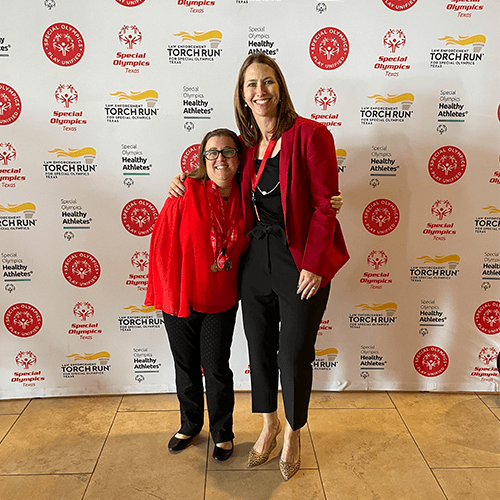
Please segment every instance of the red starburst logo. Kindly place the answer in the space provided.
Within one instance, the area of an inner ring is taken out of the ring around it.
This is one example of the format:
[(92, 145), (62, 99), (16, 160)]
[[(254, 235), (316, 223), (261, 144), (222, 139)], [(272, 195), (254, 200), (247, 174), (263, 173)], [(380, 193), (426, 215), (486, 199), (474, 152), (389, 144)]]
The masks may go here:
[(479, 352), (478, 356), (479, 360), (488, 365), (492, 362), (493, 362), (497, 359), (499, 354), (497, 350), (495, 348), (491, 347), (485, 347)]
[(158, 212), (155, 206), (147, 200), (141, 199), (135, 199), (128, 202), (122, 210), (121, 219), (123, 225), (128, 232), (136, 236), (148, 236), (153, 230), (154, 224), (158, 216)]
[(30, 304), (26, 303), (18, 303), (8, 308), (4, 315), (4, 322), (5, 326), (10, 333), (18, 337), (25, 338), (33, 336), (39, 332), (43, 323), (42, 315), (38, 309)]
[(55, 23), (45, 30), (42, 40), (43, 49), (48, 58), (54, 63), (60, 66), (71, 66), (77, 64), (84, 55), (85, 45), (83, 37), (76, 27), (66, 23)]
[(412, 7), (416, 4), (418, 0), (382, 0), (385, 5), (390, 9), (396, 11), (403, 11), (408, 9)]
[(435, 346), (426, 346), (417, 352), (414, 357), (414, 367), (419, 374), (428, 377), (435, 377), (440, 375), (445, 372), (449, 365), (449, 359), (447, 353), (439, 347)]
[(334, 70), (341, 66), (347, 59), (349, 52), (349, 42), (346, 35), (339, 29), (332, 27), (327, 27), (318, 31), (313, 37), (310, 42), (309, 51), (311, 59), (316, 66), (325, 70)]
[(149, 252), (145, 251), (141, 252), (137, 251), (132, 255), (131, 262), (132, 266), (139, 269), (143, 273), (148, 266), (149, 264)]
[(428, 164), (428, 170), (430, 175), (433, 180), (441, 184), (450, 184), (459, 180), (465, 172), (467, 164), (465, 154), (458, 148), (454, 146), (446, 146), (440, 148), (433, 153), (430, 158)]
[(448, 200), (438, 200), (431, 206), (431, 213), (440, 220), (447, 216), (451, 215), (453, 208), (451, 204)]
[(397, 49), (400, 49), (404, 47), (406, 43), (406, 37), (404, 33), (401, 29), (397, 30), (391, 29), (384, 35), (383, 39), (383, 43), (385, 47), (389, 49), (391, 53), (395, 53)]
[(381, 267), (386, 265), (388, 261), (388, 257), (384, 251), (380, 250), (374, 250), (368, 255), (367, 259), (367, 263), (376, 270), (377, 270)]
[(326, 111), (328, 107), (335, 105), (337, 100), (337, 96), (332, 87), (324, 88), (319, 88), (314, 97), (315, 104), (320, 107), (324, 111)]
[(93, 306), (88, 302), (77, 302), (73, 309), (73, 315), (81, 321), (86, 321), (90, 318), (94, 316), (95, 311)]
[(85, 252), (74, 252), (66, 257), (62, 266), (62, 271), (65, 278), (71, 285), (78, 287), (89, 287), (96, 283), (100, 276), (101, 270), (99, 263), (95, 257), (89, 253)]
[(500, 302), (496, 301), (488, 301), (479, 306), (475, 312), (474, 319), (477, 328), (482, 332), (488, 335), (492, 335), (500, 333)]
[(380, 236), (388, 234), (396, 228), (399, 222), (400, 218), (399, 210), (395, 203), (390, 200), (384, 199), (378, 199), (371, 202), (365, 209), (363, 213), (363, 224), (369, 233)]
[(22, 108), (20, 96), (13, 88), (6, 84), (0, 82), (0, 125), (8, 125), (13, 123), (19, 118)]
[(119, 40), (122, 44), (126, 45), (129, 50), (133, 49), (135, 45), (140, 45), (142, 41), (142, 33), (136, 25), (124, 25), (119, 32), (118, 36)]
[(56, 101), (63, 104), (65, 108), (69, 108), (70, 104), (75, 104), (78, 100), (78, 93), (74, 86), (70, 84), (62, 84), (57, 87), (55, 93), (55, 97)]
[(0, 143), (0, 161), (3, 165), (7, 166), (10, 161), (12, 161), (16, 159), (16, 152), (15, 148), (9, 143), (7, 142), (5, 143)]
[(183, 153), (181, 157), (180, 165), (183, 172), (187, 174), (199, 167), (198, 160), (199, 148), (200, 144), (194, 144), (186, 149)]
[(32, 351), (20, 351), (15, 358), (16, 364), (25, 370), (29, 370), (31, 368), (35, 365), (37, 361), (37, 357), (35, 355)]

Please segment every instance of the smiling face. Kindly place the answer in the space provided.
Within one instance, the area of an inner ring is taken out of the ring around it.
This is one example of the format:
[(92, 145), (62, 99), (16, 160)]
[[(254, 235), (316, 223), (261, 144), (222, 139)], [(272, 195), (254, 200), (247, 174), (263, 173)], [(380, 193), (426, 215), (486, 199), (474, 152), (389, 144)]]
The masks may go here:
[(266, 64), (258, 63), (254, 63), (249, 66), (245, 72), (243, 84), (243, 98), (256, 119), (260, 118), (276, 118), (280, 94), (279, 85), (274, 70)]
[[(239, 155), (237, 154), (231, 158), (225, 158), (223, 154), (219, 153), (216, 160), (205, 159), (206, 169), (208, 177), (221, 189), (227, 188), (231, 186), (239, 166)], [(214, 136), (207, 140), (205, 147), (205, 151), (214, 150), (223, 150), (226, 148), (231, 148), (238, 149), (232, 138), (227, 136)]]

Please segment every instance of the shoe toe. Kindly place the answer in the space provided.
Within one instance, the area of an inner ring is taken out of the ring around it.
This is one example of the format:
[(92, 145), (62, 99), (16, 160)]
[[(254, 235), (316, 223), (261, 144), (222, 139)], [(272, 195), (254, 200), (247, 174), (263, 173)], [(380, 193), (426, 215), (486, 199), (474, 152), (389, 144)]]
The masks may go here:
[(230, 449), (224, 449), (215, 445), (214, 448), (213, 454), (213, 458), (218, 461), (225, 461), (229, 459), (232, 454), (234, 449), (234, 445), (232, 445)]

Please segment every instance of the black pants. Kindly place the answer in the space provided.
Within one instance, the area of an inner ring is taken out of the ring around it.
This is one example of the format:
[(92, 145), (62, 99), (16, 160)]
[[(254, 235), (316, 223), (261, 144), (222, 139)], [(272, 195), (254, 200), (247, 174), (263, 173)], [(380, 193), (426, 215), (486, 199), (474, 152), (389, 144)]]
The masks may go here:
[(180, 433), (191, 436), (201, 432), (204, 420), (204, 399), (203, 376), (205, 380), (210, 432), (215, 443), (230, 441), (235, 437), (232, 430), (234, 402), (233, 375), (229, 365), (230, 352), (238, 303), (232, 309), (216, 314), (210, 314), (193, 311), (189, 317), (181, 318), (163, 313), (166, 328), (175, 365), (177, 394), (180, 405), (181, 421)]
[(313, 376), (312, 363), (316, 357), (314, 347), (319, 326), (328, 300), (330, 283), (319, 289), (315, 296), (308, 300), (302, 300), (296, 292), (300, 273), (297, 268), (288, 248), (273, 234), (266, 234), (260, 239), (254, 237), (240, 267), (241, 296), (244, 327), (249, 349), (252, 390), (252, 412), (271, 413), (277, 409), (278, 380), (278, 370), (280, 372), (286, 418), (293, 430), (299, 429), (306, 424)]

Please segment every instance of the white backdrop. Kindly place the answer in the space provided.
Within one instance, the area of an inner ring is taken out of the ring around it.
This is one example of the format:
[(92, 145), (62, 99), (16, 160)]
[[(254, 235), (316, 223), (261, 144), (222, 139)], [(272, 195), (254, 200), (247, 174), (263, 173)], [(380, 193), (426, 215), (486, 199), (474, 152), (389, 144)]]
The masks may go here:
[[(302, 115), (327, 124), (336, 140), (341, 188), (346, 204), (339, 216), (352, 258), (333, 281), (331, 297), (318, 335), (314, 388), (332, 390), (499, 390), (499, 375), (495, 365), (500, 347), (500, 113), (498, 0), (283, 0), (279, 1), (223, 0), (3, 0), (0, 21), (0, 246), (3, 282), (0, 294), (0, 398), (16, 398), (63, 395), (175, 391), (173, 365), (159, 313), (142, 307), (147, 279), (149, 236), (157, 212), (162, 207), (170, 179), (182, 169), (191, 169), (199, 142), (206, 131), (223, 126), (235, 129), (232, 99), (237, 72), (244, 58), (253, 51), (263, 51), (275, 58), (285, 74), (296, 109)], [(231, 356), (236, 389), (250, 389), (246, 344), (239, 319)]]

